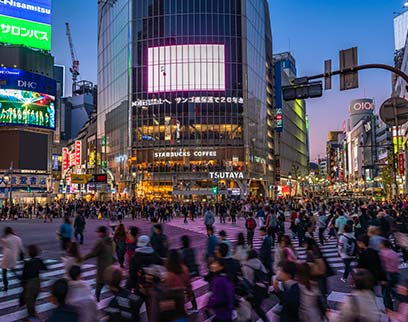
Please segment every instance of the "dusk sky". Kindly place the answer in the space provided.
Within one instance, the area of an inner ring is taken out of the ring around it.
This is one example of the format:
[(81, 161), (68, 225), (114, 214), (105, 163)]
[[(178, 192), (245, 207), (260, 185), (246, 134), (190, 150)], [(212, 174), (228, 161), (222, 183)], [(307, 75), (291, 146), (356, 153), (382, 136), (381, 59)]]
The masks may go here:
[[(296, 59), (297, 63), (298, 76), (312, 75), (323, 72), (323, 63), (325, 59), (333, 59), (333, 69), (338, 68), (338, 50), (359, 46), (359, 63), (378, 63), (393, 64), (394, 41), (393, 32), (393, 19), (394, 13), (402, 10), (403, 0), (270, 0), (270, 7), (274, 48), (274, 53), (290, 50)], [(325, 145), (328, 130), (342, 129), (343, 122), (347, 117), (348, 105), (351, 99), (367, 97), (375, 99), (377, 109), (391, 93), (391, 76), (390, 72), (373, 70), (360, 72), (360, 89), (342, 92), (338, 91), (338, 78), (334, 79), (333, 90), (324, 93), (323, 98), (307, 100), (307, 104), (310, 126), (311, 161), (325, 154)], [(68, 42), (65, 35), (65, 21), (69, 22), (77, 54), (80, 61), (81, 79), (97, 82), (97, 0), (74, 0), (66, 1), (53, 1), (53, 53), (56, 63), (67, 65), (67, 81), (71, 78), (68, 69), (71, 64)], [(69, 95), (70, 81), (67, 85), (67, 92)]]

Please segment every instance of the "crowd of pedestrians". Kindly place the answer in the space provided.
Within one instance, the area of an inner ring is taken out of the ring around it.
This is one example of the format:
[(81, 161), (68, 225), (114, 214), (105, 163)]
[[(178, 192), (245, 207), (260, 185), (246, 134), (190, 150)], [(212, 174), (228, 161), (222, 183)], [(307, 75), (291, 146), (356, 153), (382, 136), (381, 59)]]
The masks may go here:
[[(394, 203), (330, 202), (280, 200), (276, 202), (254, 201), (227, 202), (214, 205), (196, 203), (181, 204), (166, 202), (149, 203), (125, 202), (64, 204), (63, 221), (57, 233), (63, 251), (64, 277), (55, 281), (50, 290), (50, 300), (56, 307), (46, 321), (98, 321), (101, 315), (97, 308), (104, 287), (108, 288), (112, 296), (102, 315), (108, 321), (140, 321), (142, 306), (146, 307), (147, 320), (151, 322), (175, 322), (194, 321), (200, 311), (214, 322), (251, 321), (257, 320), (270, 321), (270, 317), (265, 310), (265, 302), (275, 298), (274, 316), (281, 322), (300, 322), (319, 321), (352, 322), (356, 321), (379, 322), (386, 317), (395, 322), (408, 322), (408, 282), (400, 274), (400, 252), (404, 262), (408, 260), (408, 206), (403, 200)], [(36, 245), (23, 246), (23, 242), (10, 227), (6, 227), (0, 245), (3, 250), (2, 273), (3, 291), (8, 292), (8, 275), (15, 274), (24, 288), (19, 300), (21, 306), (26, 306), (29, 320), (38, 320), (35, 304), (40, 291), (40, 273), (47, 270)], [(166, 234), (166, 223), (175, 216), (190, 220), (201, 220), (207, 232), (205, 255), (199, 259), (193, 243), (186, 234), (175, 244), (170, 242)], [(95, 217), (112, 218), (110, 227), (100, 225), (97, 230), (98, 237), (89, 253), (81, 254), (85, 227), (94, 207)], [(333, 278), (352, 286), (352, 293), (336, 311), (332, 311), (327, 298)], [(344, 273), (338, 276), (320, 249), (332, 238), (344, 263)], [(95, 294), (81, 278), (81, 265), (92, 258), (96, 260)], [(236, 243), (232, 243), (226, 231), (216, 229), (215, 222), (236, 224), (237, 217), (245, 221), (245, 230), (238, 234)], [(208, 282), (209, 296), (204, 306), (199, 307), (192, 285), (193, 280), (201, 276)], [(139, 228), (122, 222), (123, 217), (143, 217), (150, 221), (150, 234), (141, 234)], [(295, 242), (305, 250), (306, 257), (301, 259), (294, 246)], [(254, 234), (259, 234), (262, 240), (260, 247), (254, 248)], [(18, 261), (24, 258), (22, 276), (15, 269)]]

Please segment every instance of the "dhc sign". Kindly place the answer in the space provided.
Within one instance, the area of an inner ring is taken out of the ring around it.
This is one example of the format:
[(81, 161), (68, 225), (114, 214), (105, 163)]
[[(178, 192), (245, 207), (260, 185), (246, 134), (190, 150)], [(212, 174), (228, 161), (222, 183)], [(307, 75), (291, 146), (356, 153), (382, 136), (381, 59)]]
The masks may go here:
[(241, 172), (209, 172), (209, 175), (211, 179), (244, 179), (244, 174)]

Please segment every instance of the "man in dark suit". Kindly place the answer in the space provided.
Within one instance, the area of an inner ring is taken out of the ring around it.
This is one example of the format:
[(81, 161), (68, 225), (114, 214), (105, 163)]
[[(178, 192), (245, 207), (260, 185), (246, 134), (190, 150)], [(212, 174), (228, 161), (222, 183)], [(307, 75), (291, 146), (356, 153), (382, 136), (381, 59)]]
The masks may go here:
[(264, 225), (260, 229), (260, 234), (263, 238), (263, 242), (259, 251), (259, 258), (266, 269), (267, 270), (269, 279), (271, 279), (272, 275), (272, 236), (271, 238), (272, 231), (267, 229)]

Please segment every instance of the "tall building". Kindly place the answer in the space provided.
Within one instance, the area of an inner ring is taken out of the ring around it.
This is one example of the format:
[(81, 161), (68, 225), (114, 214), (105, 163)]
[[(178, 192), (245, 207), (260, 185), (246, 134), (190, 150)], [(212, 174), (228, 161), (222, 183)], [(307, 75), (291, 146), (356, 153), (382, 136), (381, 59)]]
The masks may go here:
[(273, 55), (275, 85), (276, 97), (275, 102), (276, 106), (275, 137), (276, 177), (277, 184), (284, 185), (289, 176), (295, 177), (308, 175), (309, 170), (309, 153), (308, 122), (306, 112), (306, 104), (304, 100), (284, 101), (282, 95), (282, 86), (289, 85), (291, 81), (296, 77), (296, 63), (294, 57), (288, 52)]
[(158, 0), (154, 1), (107, 0), (99, 2), (98, 73), (98, 139), (100, 143), (103, 169), (113, 174), (120, 194), (128, 187), (136, 186), (138, 194), (143, 197), (228, 195), (232, 193), (244, 196), (251, 194), (266, 196), (269, 192), (273, 169), (273, 96), (272, 41), (267, 0), (224, 1)]
[[(51, 1), (44, 0), (38, 6), (36, 11), (31, 10), (31, 6), (23, 6), (20, 2), (12, 1), (0, 1), (0, 24), (2, 28), (0, 35), (0, 172), (0, 190), (2, 201), (28, 200), (33, 198), (35, 192), (49, 192), (52, 186), (51, 171), (51, 147), (55, 138), (53, 134), (56, 127), (56, 99), (57, 87), (53, 76), (54, 58), (49, 52), (51, 48)], [(30, 31), (30, 38), (26, 35)]]

